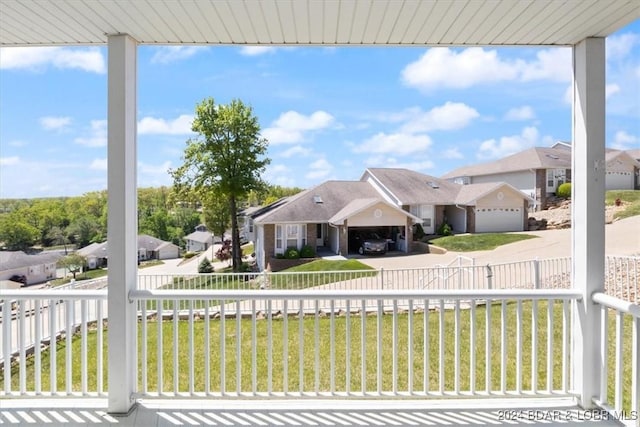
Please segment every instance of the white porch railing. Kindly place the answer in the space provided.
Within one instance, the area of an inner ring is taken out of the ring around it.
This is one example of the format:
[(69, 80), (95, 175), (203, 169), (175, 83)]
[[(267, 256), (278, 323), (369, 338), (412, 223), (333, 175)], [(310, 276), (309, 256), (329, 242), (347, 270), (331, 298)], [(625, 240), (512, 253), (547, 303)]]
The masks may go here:
[[(627, 302), (603, 293), (597, 293), (593, 295), (593, 301), (602, 307), (600, 352), (601, 364), (601, 383), (600, 394), (595, 403), (611, 412), (614, 418), (629, 426), (640, 425), (640, 305)], [(613, 349), (610, 345), (610, 339), (614, 340), (615, 344)]]

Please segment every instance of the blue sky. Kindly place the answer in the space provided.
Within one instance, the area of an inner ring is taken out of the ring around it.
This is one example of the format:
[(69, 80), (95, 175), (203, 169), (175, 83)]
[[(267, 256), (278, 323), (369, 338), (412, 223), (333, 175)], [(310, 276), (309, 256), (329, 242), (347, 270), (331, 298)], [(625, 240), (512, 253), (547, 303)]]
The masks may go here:
[[(337, 47), (190, 47), (140, 46), (138, 59), (139, 81), (138, 106), (138, 186), (143, 187), (172, 184), (167, 169), (179, 166), (186, 139), (193, 137), (189, 126), (196, 104), (208, 96), (223, 104), (236, 97), (251, 105), (270, 144), (268, 154), (272, 161), (264, 177), (271, 184), (309, 187), (329, 179), (358, 179), (366, 167), (407, 167), (436, 177), (463, 165), (494, 159), (534, 146), (548, 146), (558, 140), (571, 141), (571, 50), (567, 48), (407, 48)], [(4, 48), (0, 50), (0, 198), (71, 196), (106, 188), (107, 48), (44, 48)], [(640, 21), (635, 22), (607, 39), (607, 146), (621, 149), (640, 149)]]

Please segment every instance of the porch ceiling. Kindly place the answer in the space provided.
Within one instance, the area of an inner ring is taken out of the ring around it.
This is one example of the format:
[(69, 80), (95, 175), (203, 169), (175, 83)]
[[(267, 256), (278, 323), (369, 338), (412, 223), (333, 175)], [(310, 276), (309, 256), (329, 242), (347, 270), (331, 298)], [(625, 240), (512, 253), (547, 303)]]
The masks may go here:
[(142, 44), (240, 44), (273, 45), (287, 44), (352, 45), (572, 45), (588, 37), (605, 37), (640, 17), (640, 3), (636, 0), (364, 0), (194, 0), (168, 1), (145, 0), (133, 1), (53, 0), (0, 0), (0, 46), (57, 45), (82, 45), (105, 44), (109, 34), (127, 33)]

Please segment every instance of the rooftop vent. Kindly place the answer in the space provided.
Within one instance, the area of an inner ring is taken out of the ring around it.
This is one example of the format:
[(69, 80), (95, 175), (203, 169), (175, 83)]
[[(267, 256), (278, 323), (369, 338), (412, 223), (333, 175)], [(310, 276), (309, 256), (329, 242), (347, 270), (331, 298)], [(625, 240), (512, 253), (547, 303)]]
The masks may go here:
[(321, 197), (322, 196), (316, 195), (315, 196), (314, 194), (313, 199), (316, 204), (320, 204), (324, 202), (323, 201)]
[(435, 189), (438, 189), (439, 187), (440, 186), (436, 183), (432, 181), (428, 181), (427, 184), (431, 187)]
[(552, 154), (546, 154), (546, 156), (553, 159), (557, 160), (560, 158), (556, 155)]

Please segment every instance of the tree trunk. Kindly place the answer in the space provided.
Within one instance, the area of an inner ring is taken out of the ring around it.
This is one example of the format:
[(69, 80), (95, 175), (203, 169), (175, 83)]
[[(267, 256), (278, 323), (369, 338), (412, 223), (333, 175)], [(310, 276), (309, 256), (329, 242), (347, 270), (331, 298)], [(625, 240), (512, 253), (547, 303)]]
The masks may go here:
[(232, 233), (232, 258), (233, 272), (238, 272), (242, 262), (242, 255), (240, 246), (239, 233), (237, 222), (237, 210), (236, 199), (233, 194), (230, 198), (231, 231)]

